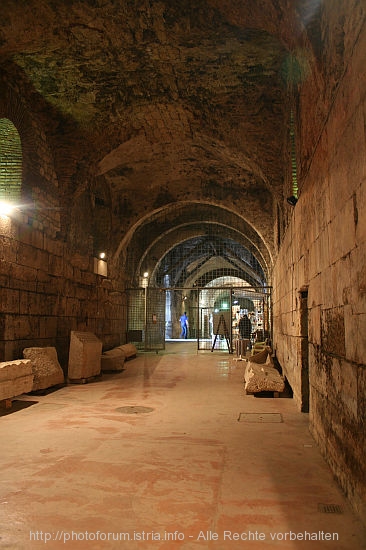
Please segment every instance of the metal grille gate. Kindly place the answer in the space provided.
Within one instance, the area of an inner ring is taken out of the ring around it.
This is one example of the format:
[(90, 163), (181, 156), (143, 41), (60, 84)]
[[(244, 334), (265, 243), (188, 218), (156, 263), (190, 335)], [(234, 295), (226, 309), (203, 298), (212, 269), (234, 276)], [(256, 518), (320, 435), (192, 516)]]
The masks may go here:
[(165, 342), (180, 338), (180, 328), (179, 317), (186, 310), (189, 320), (188, 339), (197, 341), (197, 350), (211, 350), (215, 341), (214, 350), (227, 350), (227, 341), (223, 334), (215, 335), (215, 327), (217, 316), (224, 315), (227, 325), (231, 345), (233, 349), (235, 339), (239, 337), (238, 324), (242, 312), (248, 313), (252, 323), (252, 331), (253, 339), (261, 340), (272, 337), (271, 292), (269, 287), (229, 286), (221, 287), (208, 286), (203, 288), (147, 288), (129, 289), (128, 294), (128, 309), (127, 340), (134, 343), (138, 349), (148, 351), (165, 349)]
[(161, 350), (165, 348), (165, 291), (161, 289), (145, 287), (147, 288), (129, 289), (128, 294), (127, 340), (135, 344), (137, 349), (142, 350)]

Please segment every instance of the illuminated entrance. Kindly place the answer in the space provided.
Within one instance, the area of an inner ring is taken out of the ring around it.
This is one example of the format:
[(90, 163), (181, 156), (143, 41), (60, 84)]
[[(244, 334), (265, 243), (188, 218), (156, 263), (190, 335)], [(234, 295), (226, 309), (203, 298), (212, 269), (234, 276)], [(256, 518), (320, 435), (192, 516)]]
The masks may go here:
[[(222, 315), (228, 328), (230, 344), (233, 348), (235, 339), (239, 338), (239, 321), (242, 314), (247, 314), (251, 322), (252, 339), (262, 340), (266, 338), (271, 338), (272, 329), (271, 314), (271, 296), (269, 287), (252, 287), (242, 282), (242, 286), (229, 284), (222, 286), (208, 285), (203, 288), (166, 288), (162, 289), (152, 288), (131, 289), (128, 293), (128, 321), (127, 340), (135, 344), (139, 350), (161, 350), (165, 348), (165, 342), (181, 340), (180, 316), (186, 311), (188, 318), (188, 341), (196, 340), (198, 350), (211, 350), (215, 339), (215, 320)], [(222, 333), (216, 338), (214, 350), (222, 350), (227, 349), (226, 334)]]

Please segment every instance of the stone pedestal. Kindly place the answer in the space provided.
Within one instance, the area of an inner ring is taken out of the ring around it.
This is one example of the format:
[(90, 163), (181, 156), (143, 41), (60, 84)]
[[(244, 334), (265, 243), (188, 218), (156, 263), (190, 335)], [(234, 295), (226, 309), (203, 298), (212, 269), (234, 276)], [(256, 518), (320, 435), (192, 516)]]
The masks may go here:
[(71, 331), (68, 368), (68, 377), (70, 382), (75, 381), (84, 381), (92, 377), (99, 375), (101, 371), (101, 365), (102, 343), (93, 333), (87, 332), (83, 332)]

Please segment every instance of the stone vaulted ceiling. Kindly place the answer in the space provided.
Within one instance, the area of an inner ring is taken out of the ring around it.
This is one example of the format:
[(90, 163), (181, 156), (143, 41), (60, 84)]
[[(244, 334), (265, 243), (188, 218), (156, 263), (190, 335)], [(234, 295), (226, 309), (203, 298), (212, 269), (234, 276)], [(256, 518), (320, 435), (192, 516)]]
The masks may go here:
[(29, 93), (41, 97), (49, 124), (49, 139), (54, 145), (60, 188), (68, 199), (85, 189), (89, 171), (93, 176), (96, 203), (110, 207), (111, 215), (109, 240), (115, 250), (141, 217), (178, 202), (222, 206), (240, 216), (256, 231), (273, 255), (273, 219), (277, 203), (283, 204), (284, 165), (288, 160), (288, 86), (286, 68), (295, 37), (299, 36), (300, 22), (293, 9), (295, 2), (288, 0), (2, 0), (0, 8), (0, 62), (9, 75), (28, 83)]

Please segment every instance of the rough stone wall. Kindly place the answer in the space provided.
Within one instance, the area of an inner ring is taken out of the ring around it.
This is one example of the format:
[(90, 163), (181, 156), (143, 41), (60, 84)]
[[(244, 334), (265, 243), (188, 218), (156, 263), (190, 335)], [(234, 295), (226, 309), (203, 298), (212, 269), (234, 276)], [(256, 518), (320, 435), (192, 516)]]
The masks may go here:
[[(124, 343), (126, 308), (123, 304), (123, 295), (108, 278), (97, 275), (94, 270), (91, 223), (82, 223), (93, 218), (90, 197), (87, 190), (73, 201), (70, 197), (70, 190), (60, 185), (54, 159), (62, 144), (59, 136), (58, 146), (50, 147), (48, 134), (52, 131), (44, 122), (46, 116), (36, 96), (32, 96), (20, 76), (16, 84), (10, 82), (5, 72), (0, 80), (0, 117), (9, 118), (19, 131), (22, 146), (23, 168), (22, 203), (11, 217), (0, 217), (0, 362), (22, 358), (23, 349), (29, 347), (56, 347), (61, 365), (66, 369), (70, 334), (71, 330), (94, 332), (102, 341), (106, 349)], [(61, 231), (60, 211), (69, 219), (72, 214), (75, 219)], [(69, 161), (66, 168), (73, 169), (73, 164)], [(73, 230), (78, 236), (73, 239)], [(70, 176), (68, 182), (73, 183)]]
[(23, 182), (21, 194), (22, 210), (27, 210), (28, 214), (27, 223), (37, 229), (54, 236), (60, 229), (60, 210), (58, 200), (58, 181), (54, 166), (53, 157), (41, 121), (29, 107), (32, 101), (28, 93), (28, 98), (20, 92), (21, 88), (27, 89), (27, 83), (22, 81), (20, 74), (15, 84), (8, 77), (6, 71), (2, 71), (0, 82), (0, 118), (7, 118), (12, 121), (20, 135), (22, 150), (22, 160)]
[[(301, 408), (302, 403), (301, 302), (301, 290), (308, 289), (308, 337), (309, 341), (310, 429), (339, 482), (359, 516), (366, 524), (366, 468), (365, 459), (366, 437), (365, 423), (366, 417), (366, 268), (365, 256), (366, 220), (364, 214), (366, 207), (366, 144), (365, 140), (366, 86), (365, 58), (366, 44), (365, 13), (362, 20), (352, 25), (352, 8), (342, 20), (339, 13), (327, 14), (327, 20), (331, 28), (331, 17), (339, 17), (334, 24), (338, 37), (342, 35), (344, 70), (336, 86), (332, 80), (331, 90), (327, 85), (326, 74), (323, 89), (319, 75), (304, 85), (302, 92), (302, 119), (303, 123), (300, 149), (306, 152), (302, 175), (302, 186), (299, 200), (294, 209), (274, 270), (274, 346), (277, 356), (294, 391), (294, 397)], [(327, 108), (325, 118), (313, 122), (319, 131), (317, 140), (314, 136), (314, 128), (310, 131), (311, 113), (305, 106), (309, 104), (318, 97)], [(333, 67), (332, 51), (340, 51), (328, 36), (324, 65), (329, 57), (328, 70)], [(343, 21), (343, 35), (339, 29), (339, 21)], [(318, 87), (319, 96), (314, 95)]]
[(24, 217), (19, 220), (1, 218), (0, 239), (1, 294), (0, 323), (0, 361), (16, 359), (22, 357), (22, 350), (27, 347), (48, 346), (56, 347), (61, 365), (66, 365), (71, 330), (93, 332), (102, 340), (105, 347), (109, 348), (124, 342), (123, 329), (123, 295), (113, 289), (110, 280), (94, 274), (93, 269), (92, 257), (71, 255), (66, 244), (47, 237), (44, 233), (30, 227)]

